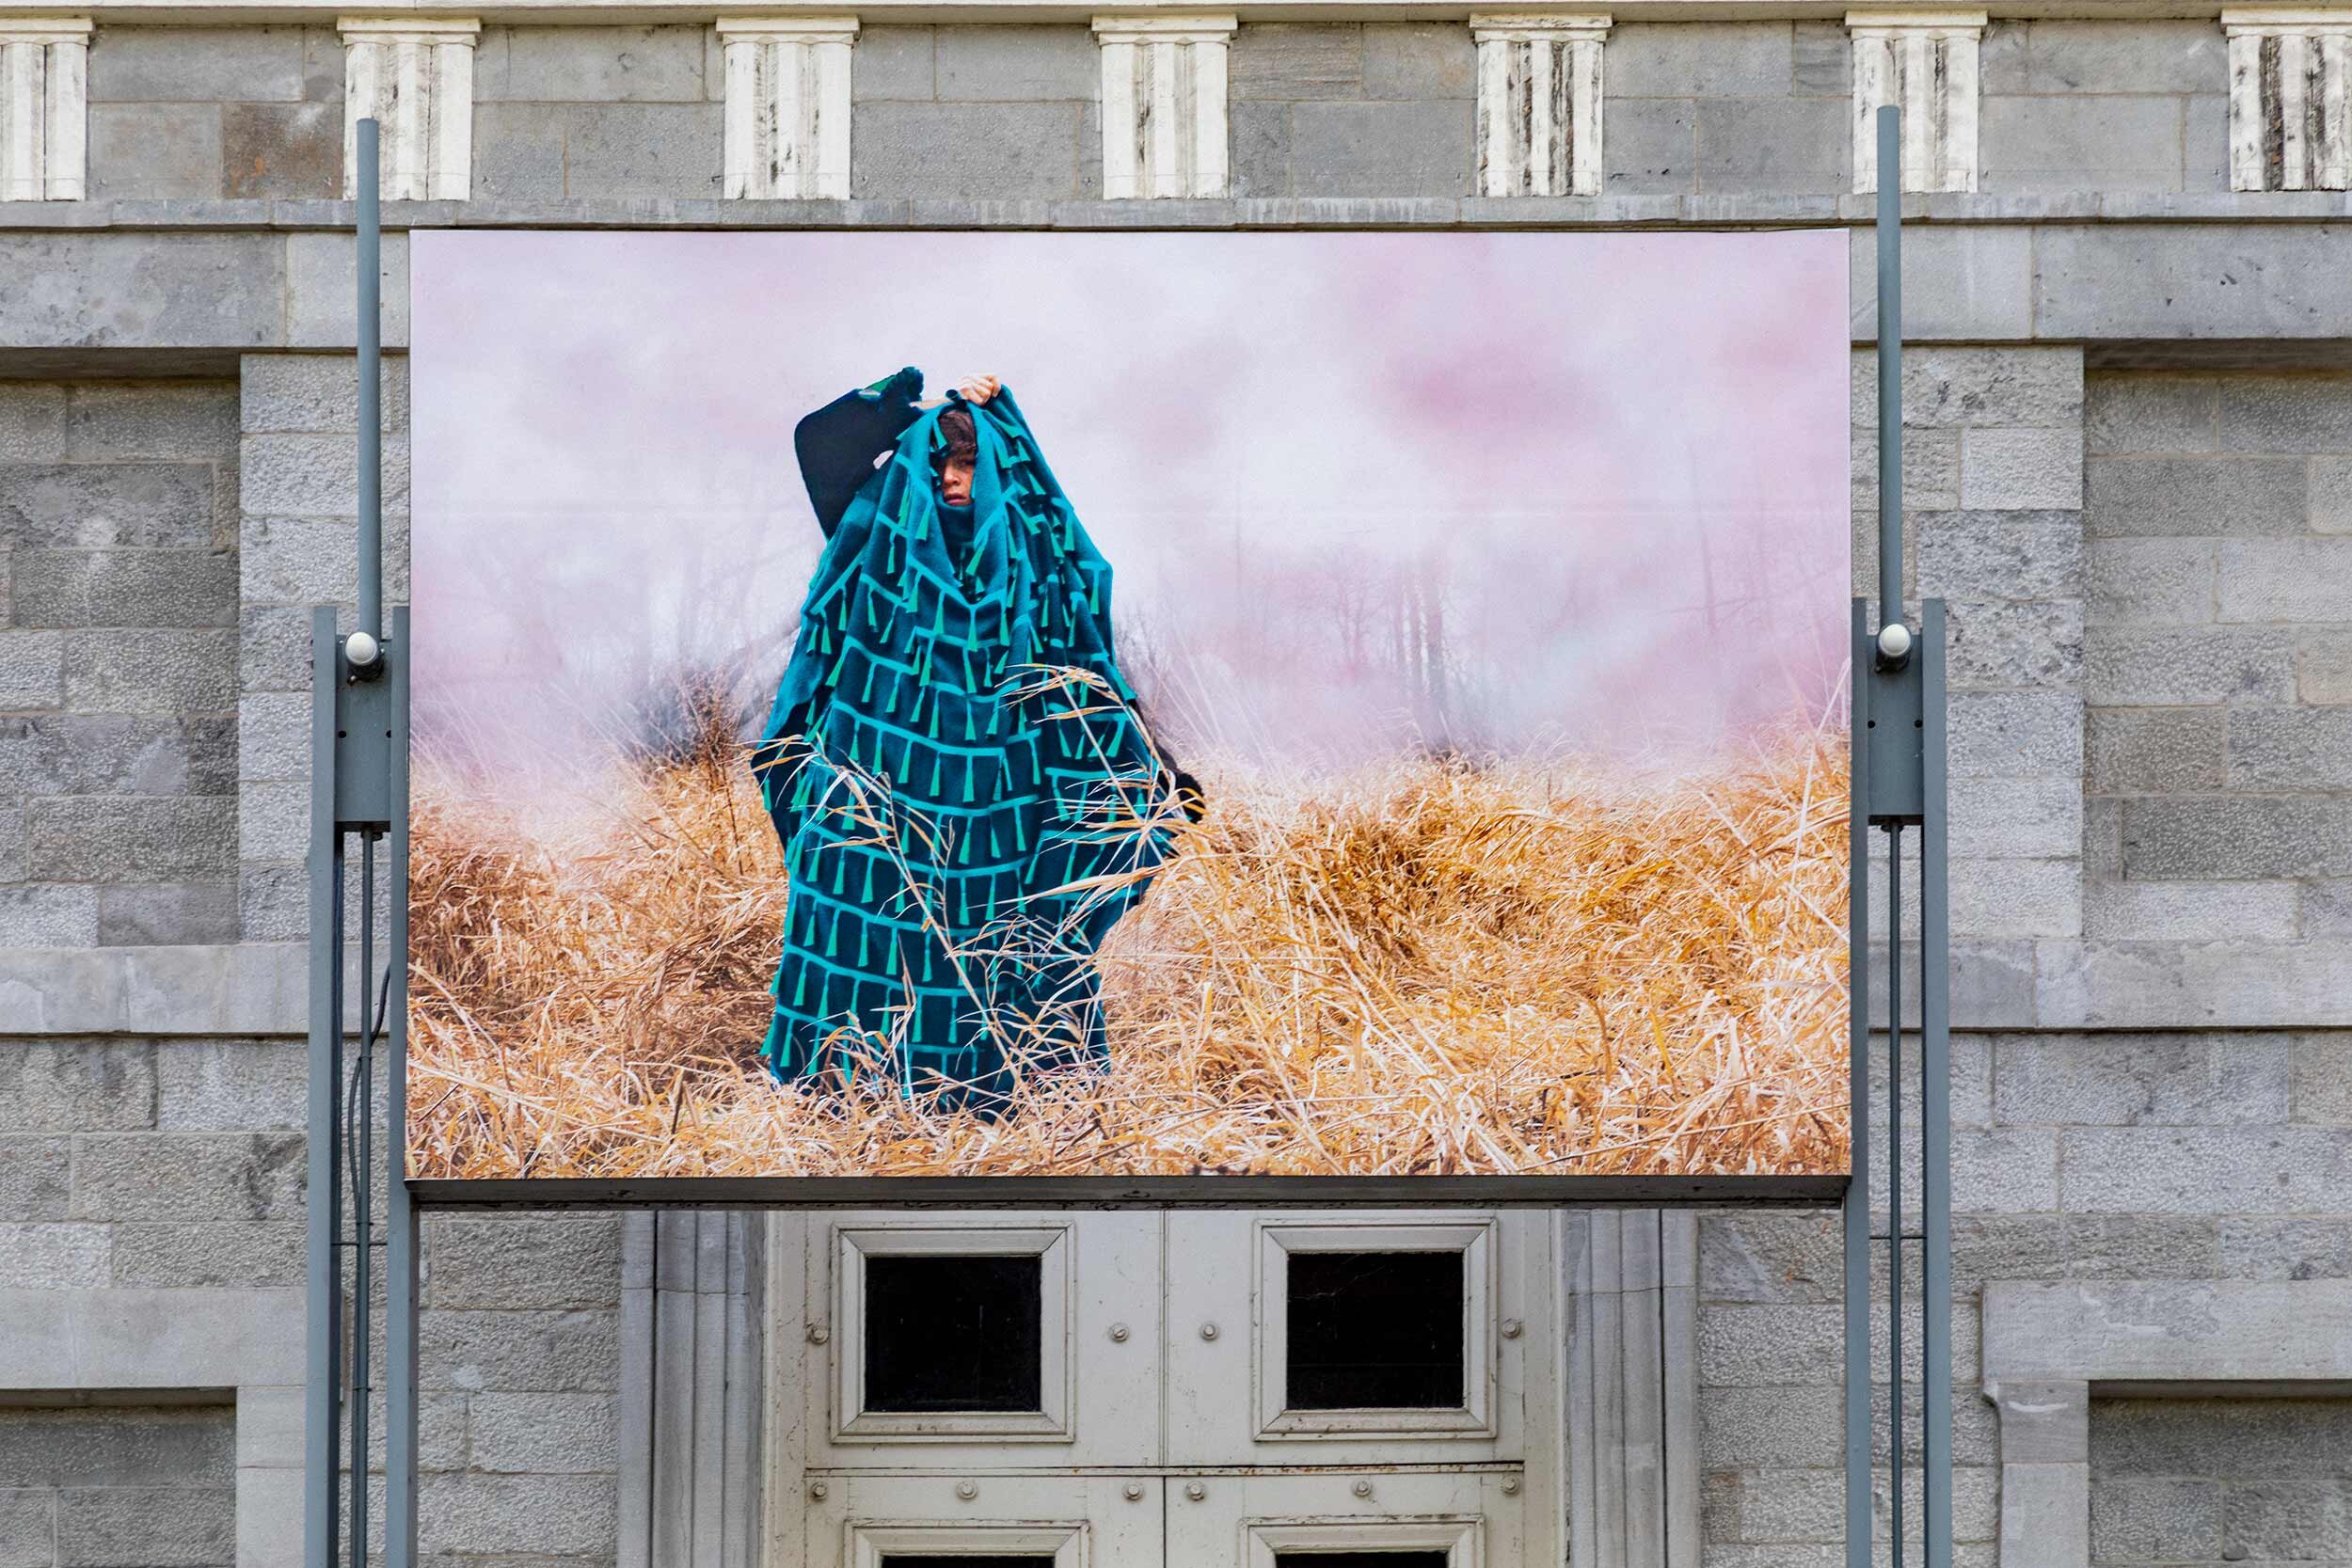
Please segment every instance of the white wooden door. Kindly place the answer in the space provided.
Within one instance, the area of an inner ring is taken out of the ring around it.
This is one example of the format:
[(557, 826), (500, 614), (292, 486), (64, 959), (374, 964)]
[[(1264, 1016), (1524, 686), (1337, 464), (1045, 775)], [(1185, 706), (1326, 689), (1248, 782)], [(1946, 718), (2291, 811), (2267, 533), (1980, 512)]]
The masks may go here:
[(1549, 1568), (1564, 1560), (1561, 1257), (1556, 1217), (1534, 1212), (1149, 1212), (961, 1213), (848, 1212), (774, 1215), (770, 1242), (769, 1564), (778, 1568), (1314, 1568), (1317, 1560), (1413, 1568)]

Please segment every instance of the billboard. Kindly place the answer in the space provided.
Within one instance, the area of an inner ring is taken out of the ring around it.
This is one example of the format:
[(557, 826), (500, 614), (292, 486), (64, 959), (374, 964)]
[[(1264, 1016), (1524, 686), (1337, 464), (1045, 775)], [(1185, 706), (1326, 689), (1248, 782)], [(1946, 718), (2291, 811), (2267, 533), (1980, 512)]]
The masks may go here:
[(414, 723), (410, 847), (409, 1174), (415, 1178), (1820, 1175), (1847, 1168), (1849, 332), (1844, 234), (874, 232), (419, 232), (412, 240)]

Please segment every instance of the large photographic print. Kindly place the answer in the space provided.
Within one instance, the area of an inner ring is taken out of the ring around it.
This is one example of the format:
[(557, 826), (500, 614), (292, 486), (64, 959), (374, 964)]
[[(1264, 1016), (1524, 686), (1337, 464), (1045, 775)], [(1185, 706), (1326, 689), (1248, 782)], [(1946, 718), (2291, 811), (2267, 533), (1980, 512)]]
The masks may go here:
[(1846, 240), (1842, 233), (429, 233), (412, 238), (413, 618), (409, 1160), (411, 1177), (1825, 1174), (1847, 1168), (1849, 479)]

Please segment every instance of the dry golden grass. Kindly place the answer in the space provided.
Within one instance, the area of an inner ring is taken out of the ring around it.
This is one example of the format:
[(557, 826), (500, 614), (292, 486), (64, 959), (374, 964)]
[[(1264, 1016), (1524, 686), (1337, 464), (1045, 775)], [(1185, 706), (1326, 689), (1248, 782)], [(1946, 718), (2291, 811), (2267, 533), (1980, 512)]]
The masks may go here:
[(1109, 1071), (1034, 1079), (1000, 1122), (891, 1096), (822, 1099), (778, 1085), (758, 1059), (787, 894), (777, 845), (738, 752), (714, 744), (685, 764), (622, 776), (600, 815), (558, 828), (500, 813), (429, 767), (419, 773), (412, 851), (412, 1143), (416, 1176), (1373, 1174), (1803, 1173), (1846, 1168), (1847, 782), (1842, 736), (1792, 729), (1719, 773), (1641, 786), (1529, 761), (1488, 768), (1402, 761), (1292, 789), (1234, 768), (1205, 768), (1213, 804), (1104, 952)]

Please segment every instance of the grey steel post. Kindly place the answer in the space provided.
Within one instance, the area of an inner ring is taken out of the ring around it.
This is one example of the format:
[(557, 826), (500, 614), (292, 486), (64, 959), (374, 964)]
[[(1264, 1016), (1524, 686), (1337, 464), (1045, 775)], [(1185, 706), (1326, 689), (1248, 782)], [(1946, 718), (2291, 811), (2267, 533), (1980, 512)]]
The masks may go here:
[(357, 273), (358, 417), (358, 628), (380, 641), (383, 637), (380, 366), (380, 284), (381, 263), (379, 127), (373, 118), (361, 119), (357, 126), (358, 198)]
[(1845, 1536), (1847, 1568), (1872, 1568), (1870, 1312), (1870, 1195), (1868, 1048), (1871, 1022), (1868, 865), (1870, 776), (1867, 733), (1874, 644), (1867, 624), (1868, 601), (1856, 597), (1851, 608), (1850, 879), (1850, 1181), (1843, 1208)]
[(1950, 1285), (1948, 880), (1946, 784), (1946, 607), (1942, 599), (1924, 600), (1919, 651), (1922, 743), (1920, 971), (1922, 1258), (1924, 1505), (1928, 1568), (1949, 1568), (1952, 1558), (1952, 1509)]
[(1891, 104), (1877, 111), (1876, 280), (1879, 437), (1879, 605), (1882, 626), (1900, 617), (1902, 599), (1901, 384), (1900, 168), (1900, 109)]
[(405, 998), (409, 929), (408, 891), (410, 689), (410, 610), (405, 606), (392, 610), (387, 676), (390, 690), (388, 990), (386, 1161), (389, 1165), (386, 1274), (386, 1451), (385, 1548), (387, 1568), (415, 1568), (418, 1521), (420, 1219), (405, 1181), (408, 1040)]
[(305, 1562), (311, 1568), (334, 1568), (338, 1532), (338, 1446), (342, 1275), (340, 1161), (342, 998), (342, 839), (338, 823), (336, 779), (338, 692), (342, 660), (331, 606), (312, 610), (311, 834), (309, 855), (310, 984), (308, 1082), (305, 1502)]

